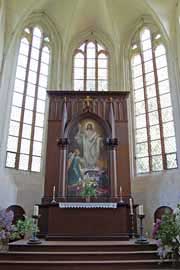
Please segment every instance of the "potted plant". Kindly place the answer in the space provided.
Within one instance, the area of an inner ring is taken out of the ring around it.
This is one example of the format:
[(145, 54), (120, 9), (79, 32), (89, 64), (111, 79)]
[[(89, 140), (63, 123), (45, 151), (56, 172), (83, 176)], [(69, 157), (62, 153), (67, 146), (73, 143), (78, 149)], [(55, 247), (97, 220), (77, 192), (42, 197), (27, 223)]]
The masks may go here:
[(173, 213), (167, 212), (163, 215), (161, 220), (156, 220), (158, 221), (154, 224), (153, 231), (153, 237), (157, 240), (158, 252), (159, 255), (162, 261), (167, 258), (173, 259), (172, 260), (172, 262), (176, 262), (179, 260), (180, 256), (180, 204), (178, 204), (176, 209), (175, 209)]
[(14, 215), (13, 211), (7, 211), (6, 209), (2, 209), (1, 211), (0, 209), (0, 247), (1, 251), (4, 251), (8, 249), (8, 244), (10, 240), (19, 239), (20, 239), (26, 235), (28, 233), (32, 234), (34, 232), (38, 232), (38, 228), (36, 224), (34, 224), (33, 219), (25, 216), (25, 219), (23, 220), (18, 220), (16, 224), (14, 226), (12, 222), (13, 222)]
[(8, 246), (8, 243), (12, 236), (15, 230), (15, 226), (12, 223), (14, 217), (14, 213), (11, 211), (6, 211), (5, 209), (1, 209), (3, 210), (0, 210), (0, 249), (2, 250), (6, 250)]

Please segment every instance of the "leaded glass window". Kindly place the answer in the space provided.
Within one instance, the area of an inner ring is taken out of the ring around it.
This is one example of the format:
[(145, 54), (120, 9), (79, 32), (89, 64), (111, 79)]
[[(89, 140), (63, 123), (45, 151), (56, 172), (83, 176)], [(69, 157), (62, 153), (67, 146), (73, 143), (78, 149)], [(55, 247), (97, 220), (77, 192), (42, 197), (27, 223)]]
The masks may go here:
[(104, 91), (108, 90), (108, 52), (102, 46), (97, 43), (97, 41), (90, 41), (86, 40), (77, 50), (76, 48), (73, 59), (73, 84), (74, 90), (100, 91)]
[(173, 113), (169, 81), (166, 49), (163, 43), (161, 35), (153, 33), (147, 28), (143, 28), (140, 32), (136, 41), (132, 46), (131, 64), (132, 84), (134, 100), (135, 128), (135, 138), (136, 170), (137, 174), (152, 172), (177, 168), (177, 154), (175, 133)]
[(11, 110), (7, 148), (6, 167), (29, 171), (40, 172), (41, 165), (42, 147), (44, 124), (44, 118), (46, 98), (46, 93), (48, 82), (50, 55), (50, 49), (49, 40), (45, 33), (38, 27), (29, 27), (24, 30), (20, 43), (13, 93), (13, 97)]

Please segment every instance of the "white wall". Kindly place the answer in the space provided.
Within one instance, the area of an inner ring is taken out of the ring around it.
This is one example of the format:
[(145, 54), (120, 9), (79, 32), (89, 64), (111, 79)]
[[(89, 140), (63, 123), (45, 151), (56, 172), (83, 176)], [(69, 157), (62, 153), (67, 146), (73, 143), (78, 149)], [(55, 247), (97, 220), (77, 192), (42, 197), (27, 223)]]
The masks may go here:
[(145, 222), (145, 229), (151, 236), (152, 229), (152, 225), (154, 221), (154, 213), (157, 208), (161, 206), (169, 206), (174, 209), (180, 201), (180, 175), (179, 170), (173, 170), (167, 172), (154, 174), (145, 176), (135, 177), (132, 181), (132, 190), (135, 203), (144, 205), (144, 211), (146, 215)]
[(180, 69), (180, 2), (178, 2), (178, 5), (176, 11), (176, 38), (177, 54), (177, 61)]
[(13, 170), (4, 169), (0, 171), (0, 207), (5, 208), (6, 208), (10, 205), (15, 204), (21, 205), (29, 216), (32, 213), (33, 205), (37, 203), (40, 203), (43, 192), (43, 185), (44, 181), (42, 176), (34, 174), (30, 174), (25, 172), (20, 172)]
[(6, 14), (5, 6), (5, 2), (4, 0), (0, 0), (0, 42), (1, 40), (0, 45), (0, 79), (1, 77), (1, 70), (3, 62), (4, 47), (5, 31), (4, 32), (5, 28), (5, 12)]

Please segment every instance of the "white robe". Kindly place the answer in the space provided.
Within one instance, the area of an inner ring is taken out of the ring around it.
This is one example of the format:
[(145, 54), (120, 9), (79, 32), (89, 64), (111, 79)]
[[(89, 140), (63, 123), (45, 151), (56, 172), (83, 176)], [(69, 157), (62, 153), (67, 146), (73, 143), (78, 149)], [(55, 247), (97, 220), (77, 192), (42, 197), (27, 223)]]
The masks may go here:
[(78, 144), (82, 147), (83, 153), (83, 158), (85, 162), (85, 167), (91, 169), (96, 167), (97, 160), (99, 159), (101, 145), (102, 141), (102, 137), (101, 137), (93, 130), (88, 130), (80, 129), (76, 135), (75, 138)]

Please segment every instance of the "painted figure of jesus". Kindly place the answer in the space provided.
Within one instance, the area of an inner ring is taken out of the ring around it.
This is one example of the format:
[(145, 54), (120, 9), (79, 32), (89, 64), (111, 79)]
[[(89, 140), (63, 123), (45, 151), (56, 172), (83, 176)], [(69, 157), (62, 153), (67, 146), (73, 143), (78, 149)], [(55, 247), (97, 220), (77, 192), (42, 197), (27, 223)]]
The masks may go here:
[(88, 122), (90, 123), (87, 123), (85, 128), (80, 125), (82, 124), (79, 124), (79, 128), (77, 133), (75, 137), (75, 139), (78, 144), (82, 150), (82, 153), (85, 164), (85, 167), (89, 169), (94, 169), (96, 166), (97, 160), (99, 159), (101, 146), (102, 146), (102, 137), (95, 131), (93, 123)]

